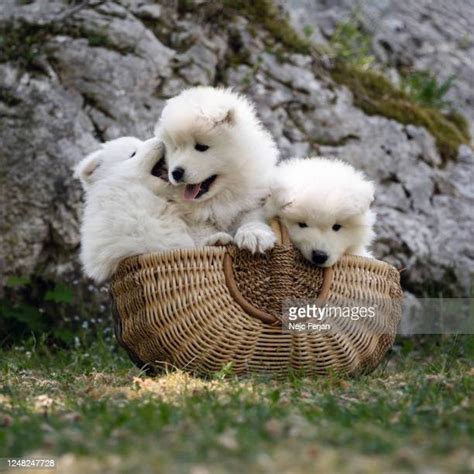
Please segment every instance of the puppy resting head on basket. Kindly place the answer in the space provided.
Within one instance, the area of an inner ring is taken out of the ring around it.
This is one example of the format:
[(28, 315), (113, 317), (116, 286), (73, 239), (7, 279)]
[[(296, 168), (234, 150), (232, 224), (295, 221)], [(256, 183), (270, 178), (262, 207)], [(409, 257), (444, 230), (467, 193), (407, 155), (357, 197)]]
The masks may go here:
[(342, 161), (319, 158), (287, 160), (279, 164), (275, 171), (271, 187), (271, 194), (266, 204), (267, 217), (278, 216), (283, 224), (287, 227), (291, 241), (302, 253), (307, 260), (320, 267), (328, 267), (333, 265), (345, 254), (372, 257), (367, 249), (374, 236), (373, 228), (375, 213), (369, 208), (374, 198), (374, 185), (360, 172)]

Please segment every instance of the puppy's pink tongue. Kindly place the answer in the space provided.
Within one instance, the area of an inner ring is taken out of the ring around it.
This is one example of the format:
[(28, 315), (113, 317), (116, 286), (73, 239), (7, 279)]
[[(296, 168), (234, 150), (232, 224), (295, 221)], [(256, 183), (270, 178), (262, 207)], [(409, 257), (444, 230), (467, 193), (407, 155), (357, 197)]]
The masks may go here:
[(197, 183), (199, 184), (189, 184), (185, 186), (184, 191), (184, 199), (189, 201), (195, 199), (201, 189), (201, 183)]

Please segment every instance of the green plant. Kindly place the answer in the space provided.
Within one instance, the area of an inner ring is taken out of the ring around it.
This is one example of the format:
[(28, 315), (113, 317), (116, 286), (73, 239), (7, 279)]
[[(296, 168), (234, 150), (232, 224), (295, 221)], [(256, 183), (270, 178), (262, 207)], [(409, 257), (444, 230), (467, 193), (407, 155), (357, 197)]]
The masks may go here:
[(53, 345), (57, 344), (69, 347), (78, 342), (85, 342), (97, 333), (104, 331), (108, 325), (102, 318), (102, 311), (87, 304), (87, 295), (84, 289), (79, 287), (74, 287), (68, 283), (51, 281), (37, 276), (28, 277), (16, 276), (10, 276), (7, 280), (4, 289), (4, 295), (0, 302), (0, 340), (3, 344), (10, 345), (27, 338), (44, 336), (49, 343)]
[(450, 103), (445, 100), (445, 95), (448, 93), (454, 82), (455, 76), (453, 75), (449, 77), (440, 84), (433, 74), (427, 71), (417, 71), (402, 77), (401, 89), (415, 101), (421, 104), (432, 107), (441, 108), (447, 107)]
[[(5, 296), (0, 302), (0, 318), (2, 322), (0, 328), (7, 336), (18, 338), (28, 337), (32, 334), (38, 336), (50, 330), (54, 327), (51, 323), (49, 315), (46, 311), (45, 307), (48, 301), (56, 303), (66, 303), (65, 293), (67, 290), (64, 284), (49, 287), (44, 287), (43, 283), (30, 278), (18, 276), (9, 276), (6, 282), (5, 290)], [(54, 334), (63, 340), (60, 328), (57, 327), (52, 330), (58, 334)], [(62, 304), (58, 304), (56, 307), (59, 313), (63, 311)]]
[(314, 32), (314, 27), (313, 27), (310, 25), (305, 25), (303, 29), (303, 32), (304, 36), (308, 38), (311, 37)]
[(372, 54), (371, 39), (370, 35), (364, 32), (359, 22), (354, 18), (339, 24), (330, 39), (329, 44), (333, 56), (339, 60), (364, 69), (368, 69), (374, 63), (375, 59)]
[(56, 283), (53, 289), (47, 291), (44, 296), (44, 301), (52, 301), (56, 303), (63, 303), (68, 304), (72, 303), (73, 297), (73, 293), (71, 287), (63, 283)]

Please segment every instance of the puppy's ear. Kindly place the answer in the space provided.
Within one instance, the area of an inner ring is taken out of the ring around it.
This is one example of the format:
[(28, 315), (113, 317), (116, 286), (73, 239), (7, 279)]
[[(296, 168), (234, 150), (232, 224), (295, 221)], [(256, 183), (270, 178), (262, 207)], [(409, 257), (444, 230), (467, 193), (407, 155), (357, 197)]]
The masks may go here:
[(270, 189), (270, 194), (265, 205), (267, 217), (272, 217), (280, 214), (282, 211), (291, 206), (292, 202), (292, 197), (289, 191), (285, 186), (274, 183)]
[(226, 114), (222, 120), (221, 123), (224, 123), (228, 125), (233, 126), (235, 123), (235, 113), (234, 109), (228, 109)]
[(221, 108), (214, 113), (208, 117), (212, 123), (215, 128), (215, 126), (224, 125), (233, 126), (235, 123), (235, 110), (232, 108)]
[(85, 188), (92, 184), (94, 182), (95, 178), (94, 174), (99, 167), (101, 163), (101, 150), (88, 154), (75, 168), (74, 173), (74, 177), (79, 178)]
[(359, 182), (358, 185), (354, 186), (354, 190), (351, 197), (351, 201), (350, 206), (352, 215), (365, 214), (374, 200), (375, 188), (373, 182), (364, 179)]

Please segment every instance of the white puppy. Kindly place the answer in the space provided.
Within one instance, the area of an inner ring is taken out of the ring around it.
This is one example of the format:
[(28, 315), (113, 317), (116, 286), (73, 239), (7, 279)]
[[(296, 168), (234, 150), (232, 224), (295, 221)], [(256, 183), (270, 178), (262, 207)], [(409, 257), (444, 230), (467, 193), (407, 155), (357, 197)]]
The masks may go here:
[(218, 89), (210, 87), (196, 87), (184, 91), (167, 102), (156, 128), (156, 135), (165, 142), (170, 183), (181, 188), (181, 209), (194, 232), (202, 235), (202, 243), (227, 242), (234, 241), (239, 247), (255, 252), (263, 252), (272, 247), (276, 241), (272, 230), (265, 222), (262, 205), (269, 192), (270, 177), (277, 160), (278, 152), (273, 140), (257, 118), (253, 105), (246, 99), (228, 89)]
[(330, 267), (346, 254), (365, 256), (370, 256), (367, 248), (374, 236), (373, 229), (375, 214), (369, 208), (374, 198), (374, 185), (361, 173), (348, 164), (341, 161), (317, 158), (293, 159), (282, 162), (276, 169), (271, 188), (271, 194), (266, 204), (267, 217), (278, 216), (288, 229), (291, 241), (301, 251), (305, 258), (314, 264), (323, 267)]
[(86, 200), (81, 232), (81, 259), (88, 276), (100, 282), (111, 276), (123, 258), (134, 255), (180, 247), (193, 247), (193, 241), (187, 231), (187, 226), (178, 216), (173, 204), (168, 203), (167, 197), (172, 197), (175, 191), (171, 185), (163, 179), (164, 167), (164, 148), (162, 143), (155, 138), (144, 142), (132, 137), (123, 137), (104, 144), (101, 149), (89, 155), (80, 162), (76, 168), (75, 174), (81, 181), (86, 192)]

